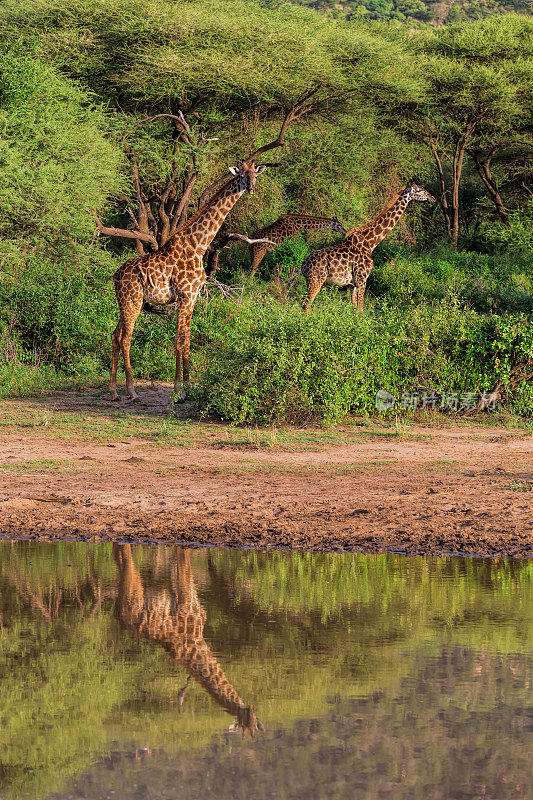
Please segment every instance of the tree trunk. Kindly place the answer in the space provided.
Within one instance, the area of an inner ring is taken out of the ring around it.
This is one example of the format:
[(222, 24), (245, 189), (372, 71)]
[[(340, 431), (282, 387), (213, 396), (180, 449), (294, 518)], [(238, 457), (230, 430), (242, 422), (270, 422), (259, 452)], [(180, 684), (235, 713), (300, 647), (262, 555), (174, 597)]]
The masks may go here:
[(457, 141), (452, 162), (452, 199), (451, 203), (452, 209), (452, 221), (451, 240), (455, 249), (458, 245), (459, 227), (459, 213), (460, 209), (459, 192), (464, 160), (464, 155), (466, 147), (466, 141), (469, 134), (465, 133), (466, 134)]
[(447, 191), (442, 161), (435, 142), (431, 139), (427, 139), (426, 141), (432, 151), (435, 161), (439, 178), (441, 193), (440, 191), (439, 203), (444, 217), (448, 235), (450, 239), (452, 235), (452, 226), (450, 210), (447, 198)]
[(504, 205), (496, 183), (490, 169), (490, 163), (493, 156), (497, 149), (497, 145), (491, 149), (488, 155), (484, 154), (479, 149), (467, 151), (474, 161), (477, 171), (481, 179), (488, 191), (500, 218), (505, 224), (509, 225), (509, 217)]

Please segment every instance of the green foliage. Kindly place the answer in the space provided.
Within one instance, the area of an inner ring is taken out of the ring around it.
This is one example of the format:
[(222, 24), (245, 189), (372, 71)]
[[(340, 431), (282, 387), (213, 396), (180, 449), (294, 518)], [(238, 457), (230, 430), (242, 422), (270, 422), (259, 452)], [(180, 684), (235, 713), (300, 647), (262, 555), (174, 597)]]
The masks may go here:
[[(0, 313), (0, 328), (17, 345), (15, 361), (33, 360), (36, 353), (40, 362), (51, 363), (57, 368), (71, 375), (87, 372), (79, 366), (98, 354), (109, 338), (112, 321), (116, 316), (116, 301), (111, 283), (108, 276), (114, 264), (103, 251), (95, 251), (84, 266), (87, 271), (58, 269), (57, 264), (36, 260), (26, 262), (23, 280), (15, 280), (7, 275), (0, 283), (0, 295), (2, 302)], [(81, 258), (86, 255), (81, 250)]]
[(358, 89), (387, 89), (397, 93), (399, 79), (406, 89), (410, 82), (409, 76), (401, 74), (401, 64), (386, 63), (393, 52), (402, 60), (398, 47), (367, 30), (342, 25), (332, 26), (325, 17), (287, 4), (213, 0), (147, 3), (142, 0), (62, 0), (58, 3), (31, 0), (23, 7), (12, 0), (3, 3), (2, 18), (4, 29), (28, 38), (45, 58), (50, 58), (75, 77), (83, 78), (96, 91), (115, 95), (116, 87), (121, 86), (123, 102), (136, 103), (139, 94), (150, 102), (197, 93), (225, 99), (223, 109), (236, 112), (257, 102), (280, 103), (298, 96), (310, 86), (321, 85), (346, 91), (353, 88), (354, 69), (365, 83)]
[[(324, 299), (317, 302), (308, 316), (303, 315), (298, 307), (281, 307), (273, 303), (247, 304), (236, 314), (221, 303), (213, 304), (199, 326), (204, 338), (205, 369), (199, 381), (209, 408), (231, 421), (263, 424), (281, 420), (300, 421), (313, 418), (337, 421), (349, 411), (375, 413), (375, 394), (385, 388), (396, 396), (418, 389), (439, 392), (489, 391), (499, 380), (508, 383), (513, 370), (533, 357), (533, 336), (528, 319), (518, 316), (483, 316), (460, 308), (453, 300), (400, 308), (387, 301), (376, 303), (362, 316), (341, 300)], [(532, 387), (523, 380), (512, 395), (512, 405), (518, 412), (531, 414), (533, 397)], [(221, 336), (220, 325), (225, 315), (227, 321)]]
[(109, 189), (118, 187), (119, 152), (105, 138), (105, 117), (88, 93), (60, 75), (55, 68), (30, 57), (20, 57), (9, 51), (3, 53), (0, 48), (0, 167), (2, 178), (0, 182), (0, 257), (5, 268), (18, 255), (18, 262), (29, 250), (64, 260), (75, 257), (76, 240), (91, 237), (94, 226), (88, 212), (90, 208), (102, 206)]
[(282, 279), (287, 280), (291, 279), (295, 274), (298, 275), (300, 267), (305, 258), (310, 254), (311, 248), (303, 237), (299, 236), (294, 238), (287, 238), (273, 253), (267, 253), (260, 266), (261, 271), (266, 277), (275, 275)]
[[(395, 555), (246, 553), (201, 550), (191, 554), (192, 571), (206, 615), (205, 636), (230, 681), (247, 702), (253, 702), (267, 729), (265, 740), (270, 756), (261, 768), (274, 778), (280, 754), (268, 731), (283, 730), (285, 739), (297, 732), (299, 757), (302, 749), (301, 725), (310, 723), (317, 732), (332, 716), (332, 697), (337, 711), (348, 698), (372, 698), (372, 717), (381, 712), (375, 693), (397, 707), (408, 721), (401, 739), (401, 763), (405, 763), (405, 739), (416, 718), (420, 726), (435, 708), (449, 714), (450, 696), (456, 711), (465, 708), (469, 718), (489, 708), (501, 718), (512, 698), (517, 706), (526, 706), (529, 674), (525, 657), (531, 637), (532, 566), (525, 561), (445, 558), (407, 558)], [(98, 761), (105, 775), (112, 774), (112, 791), (128, 796), (118, 784), (121, 753), (130, 775), (141, 765), (146, 770), (162, 750), (173, 757), (172, 785), (180, 788), (175, 776), (181, 758), (189, 765), (188, 787), (196, 772), (189, 767), (197, 757), (229, 759), (229, 752), (220, 734), (230, 719), (196, 684), (191, 686), (182, 708), (176, 699), (186, 676), (160, 645), (121, 628), (114, 616), (118, 579), (110, 545), (66, 543), (0, 542), (0, 721), (3, 737), (0, 759), (0, 792), (6, 797), (41, 797), (53, 792), (71, 793), (66, 780), (80, 778)], [(146, 587), (171, 587), (170, 548), (138, 547), (133, 551)], [(437, 659), (447, 690), (439, 697), (433, 672), (429, 685), (425, 671)], [(406, 715), (405, 676), (416, 686), (416, 713)], [(440, 716), (436, 712), (432, 727), (432, 747), (447, 745), (446, 735), (433, 726)], [(134, 758), (136, 746), (151, 745), (152, 755), (142, 764)], [(356, 739), (342, 755), (342, 763), (365, 743)], [(151, 790), (164, 797), (155, 768)], [(464, 726), (452, 736), (454, 750), (464, 734)], [(420, 702), (422, 685), (431, 696)], [(343, 785), (335, 797), (346, 797)], [(482, 766), (487, 780), (486, 751)], [(96, 782), (83, 791), (89, 796)]]
[[(533, 262), (533, 226), (532, 222), (533, 202), (530, 201), (522, 212), (521, 208), (509, 213), (509, 225), (487, 225), (482, 232), (481, 243), (484, 247), (496, 248), (500, 253), (504, 252), (512, 254), (514, 258), (522, 260), (530, 266)], [(529, 285), (527, 290), (531, 293)]]
[[(442, 248), (414, 255), (405, 247), (383, 247), (376, 254), (376, 266), (369, 279), (369, 291), (394, 303), (402, 304), (439, 299), (459, 303), (483, 313), (491, 312), (499, 314), (522, 312), (529, 314), (533, 313), (533, 263), (528, 249), (531, 226), (522, 219), (510, 227), (501, 225), (493, 225), (484, 232), (484, 241), (487, 249), (491, 243), (496, 252), (454, 251), (449, 248)], [(514, 251), (502, 247), (503, 240), (515, 242)]]

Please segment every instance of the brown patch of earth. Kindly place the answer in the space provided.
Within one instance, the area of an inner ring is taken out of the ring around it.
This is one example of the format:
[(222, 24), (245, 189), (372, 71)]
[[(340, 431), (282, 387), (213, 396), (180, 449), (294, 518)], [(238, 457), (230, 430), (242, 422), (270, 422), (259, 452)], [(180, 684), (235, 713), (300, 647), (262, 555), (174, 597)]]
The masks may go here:
[(260, 548), (280, 547), (327, 551), (335, 550), (394, 551), (440, 555), (455, 554), (526, 557), (533, 556), (533, 436), (527, 432), (469, 424), (463, 428), (410, 428), (410, 438), (367, 438), (346, 444), (338, 430), (336, 444), (322, 446), (318, 452), (294, 445), (289, 452), (273, 448), (253, 451), (233, 446), (156, 446), (142, 439), (109, 443), (38, 436), (35, 431), (7, 426), (0, 430), (0, 536), (49, 540), (68, 538), (92, 541), (178, 542)]

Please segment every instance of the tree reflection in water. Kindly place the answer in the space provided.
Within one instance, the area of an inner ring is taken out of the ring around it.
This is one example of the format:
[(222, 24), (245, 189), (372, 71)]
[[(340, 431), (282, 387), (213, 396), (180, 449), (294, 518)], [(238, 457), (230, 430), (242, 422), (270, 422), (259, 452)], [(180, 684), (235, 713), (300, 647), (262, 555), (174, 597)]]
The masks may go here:
[[(502, 559), (416, 558), (388, 555), (251, 552), (101, 544), (0, 542), (0, 794), (1, 798), (84, 797), (90, 800), (114, 796), (147, 800), (201, 797), (207, 800), (233, 798), (252, 785), (254, 797), (374, 800), (378, 797), (513, 800), (531, 797), (530, 733), (533, 564)], [(255, 703), (268, 730), (254, 740), (228, 734), (228, 712), (243, 731), (250, 703)], [(227, 683), (221, 663), (240, 695)]]

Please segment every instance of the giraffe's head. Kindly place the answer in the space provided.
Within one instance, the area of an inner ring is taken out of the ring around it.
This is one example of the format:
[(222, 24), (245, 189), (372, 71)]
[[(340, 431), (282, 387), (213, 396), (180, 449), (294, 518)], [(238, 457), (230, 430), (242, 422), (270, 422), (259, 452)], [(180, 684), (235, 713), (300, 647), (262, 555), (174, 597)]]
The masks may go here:
[(238, 709), (237, 722), (231, 725), (229, 729), (230, 731), (234, 732), (242, 729), (243, 738), (247, 730), (249, 730), (252, 738), (255, 736), (255, 730), (264, 731), (264, 726), (256, 716), (253, 705), (248, 707), (242, 706)]
[(347, 232), (346, 230), (338, 220), (335, 216), (330, 224), (329, 228), (345, 236)]
[(416, 183), (414, 178), (408, 183), (403, 192), (409, 202), (414, 201), (428, 201), (434, 203), (436, 202), (434, 197), (428, 192)]
[(256, 178), (263, 173), (267, 165), (255, 165), (255, 162), (251, 161), (250, 163), (243, 162), (242, 164), (236, 167), (230, 167), (229, 171), (239, 179), (241, 189), (245, 191), (248, 190), (252, 194), (254, 193), (255, 189)]

